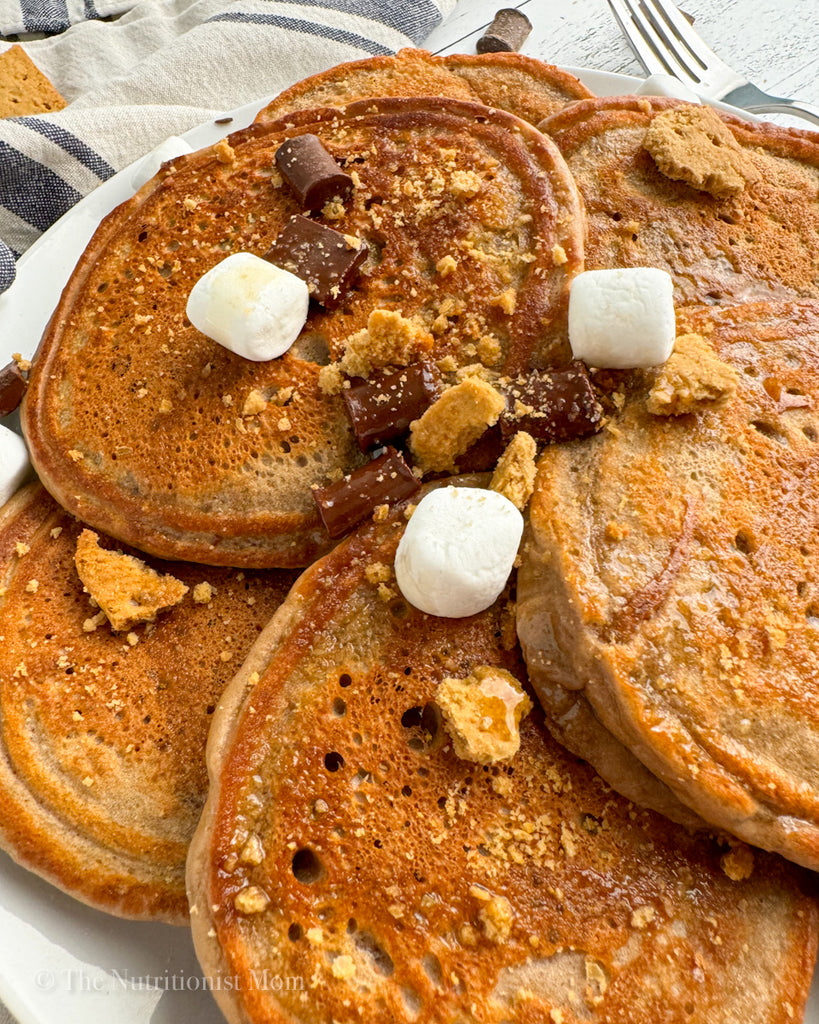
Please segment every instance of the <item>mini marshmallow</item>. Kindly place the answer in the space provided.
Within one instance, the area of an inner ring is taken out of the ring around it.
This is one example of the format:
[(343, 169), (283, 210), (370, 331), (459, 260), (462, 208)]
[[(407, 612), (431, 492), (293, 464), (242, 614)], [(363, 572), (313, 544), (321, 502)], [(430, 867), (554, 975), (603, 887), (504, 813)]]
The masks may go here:
[(666, 271), (654, 268), (640, 267), (589, 271), (579, 274), (571, 285), (569, 308), (569, 339), (574, 357), (594, 368), (644, 368), (658, 365), (666, 361), (673, 350), (676, 333), (672, 278)]
[(265, 260), (250, 253), (236, 253), (221, 261), (196, 282), (189, 296), (186, 310), (188, 318), (195, 328), (236, 354), (252, 361), (266, 361), (280, 356), (290, 348), (306, 322), (309, 302), (308, 286), (303, 280)]
[(160, 169), (162, 164), (179, 156), (193, 152), (193, 148), (183, 139), (177, 136), (171, 136), (146, 155), (138, 164), (131, 175), (131, 185), (134, 190), (138, 190), (152, 178)]
[(476, 614), (491, 606), (503, 590), (513, 567), (523, 529), (523, 516), (509, 500), (496, 492), (478, 488), (448, 486), (431, 491), (418, 504), (399, 543), (395, 560), (396, 581), (404, 597), (419, 610), (433, 615), (456, 618)]
[(0, 423), (0, 506), (4, 505), (24, 483), (31, 469), (26, 445), (22, 437)]
[(670, 75), (662, 73), (658, 73), (647, 77), (635, 91), (635, 95), (643, 95), (676, 98), (694, 104), (701, 104), (701, 100), (693, 90), (680, 80)]

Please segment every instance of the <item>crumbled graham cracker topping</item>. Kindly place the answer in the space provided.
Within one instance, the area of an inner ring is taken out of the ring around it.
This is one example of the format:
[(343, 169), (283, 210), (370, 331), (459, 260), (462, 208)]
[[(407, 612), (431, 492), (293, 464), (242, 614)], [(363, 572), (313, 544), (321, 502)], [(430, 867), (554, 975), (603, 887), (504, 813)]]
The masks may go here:
[(452, 739), (456, 755), (462, 759), (484, 764), (513, 757), (520, 747), (519, 723), (532, 708), (532, 704), (515, 677), (505, 670), (489, 666), (479, 666), (465, 679), (447, 678), (438, 686), (435, 701), (442, 713), (445, 727)]
[(747, 185), (759, 180), (760, 175), (747, 153), (737, 142), (730, 130), (713, 109), (707, 106), (686, 105), (657, 114), (648, 126), (643, 144), (663, 174), (670, 178), (683, 181), (696, 189), (708, 192), (717, 198), (733, 196), (743, 191)]
[(348, 338), (344, 354), (340, 362), (341, 369), (350, 376), (366, 377), (375, 369), (390, 366), (405, 366), (432, 349), (433, 338), (419, 319), (415, 317), (405, 318), (400, 312), (386, 309), (375, 309), (369, 315), (367, 328)]
[(704, 405), (716, 406), (728, 400), (736, 391), (738, 375), (734, 368), (720, 360), (706, 339), (695, 332), (678, 336), (671, 356), (658, 372), (646, 403), (647, 410), (654, 415), (676, 416), (694, 412)]
[(447, 390), (411, 426), (409, 446), (419, 466), (426, 471), (442, 471), (455, 469), (455, 460), (490, 427), (496, 423), (505, 406), (505, 398), (487, 382), (474, 377), (470, 377)]
[(124, 631), (141, 622), (153, 621), (159, 611), (179, 603), (189, 588), (170, 575), (161, 575), (133, 556), (100, 548), (98, 534), (85, 528), (78, 537), (75, 558), (77, 571), (86, 589), (105, 614), (115, 631)]
[(537, 447), (533, 438), (523, 430), (515, 434), (498, 461), (490, 483), (490, 489), (500, 493), (513, 503), (519, 510), (523, 510), (529, 502), (534, 490), (536, 471), (536, 457)]

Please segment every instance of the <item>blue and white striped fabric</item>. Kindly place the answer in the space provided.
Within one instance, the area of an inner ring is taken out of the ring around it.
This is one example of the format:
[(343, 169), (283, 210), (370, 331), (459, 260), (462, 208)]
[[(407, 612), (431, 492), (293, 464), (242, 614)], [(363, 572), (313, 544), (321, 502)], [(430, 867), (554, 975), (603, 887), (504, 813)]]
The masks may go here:
[(453, 0), (143, 0), (0, 0), (0, 34), (44, 32), (48, 36), (23, 43), (27, 53), (70, 104), (57, 113), (0, 120), (0, 292), (13, 283), (15, 259), (83, 196), (120, 169), (171, 136), (180, 134), (212, 117), (261, 96), (273, 94), (308, 75), (342, 62), (420, 44), (455, 4)]

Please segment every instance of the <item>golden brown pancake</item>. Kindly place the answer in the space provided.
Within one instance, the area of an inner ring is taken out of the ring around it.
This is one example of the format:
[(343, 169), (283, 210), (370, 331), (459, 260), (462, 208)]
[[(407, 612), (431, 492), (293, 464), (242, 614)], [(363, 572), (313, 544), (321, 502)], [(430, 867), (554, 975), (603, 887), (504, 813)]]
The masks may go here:
[[(497, 369), (514, 372), (530, 363), (566, 359), (566, 310), (569, 282), (582, 267), (583, 214), (573, 182), (554, 144), (526, 123), (504, 112), (451, 100), (383, 99), (352, 104), (345, 111), (301, 112), (295, 124), (262, 123), (231, 136), (228, 144), (180, 158), (103, 222), (70, 280), (35, 360), (21, 417), (33, 461), (43, 482), (59, 502), (92, 526), (154, 555), (238, 566), (302, 566), (330, 545), (311, 498), (311, 487), (363, 463), (340, 394), (329, 395), (318, 386), (320, 363), (340, 356), (347, 338), (364, 328), (373, 309), (387, 309), (418, 317), (433, 333), (432, 361), (452, 355), (452, 366), (475, 363), (481, 338), (497, 342)], [(186, 300), (195, 280), (232, 251), (264, 254), (299, 204), (273, 169), (275, 151), (286, 137), (308, 132), (318, 134), (334, 157), (358, 176), (354, 197), (330, 226), (366, 241), (370, 252), (356, 287), (336, 311), (314, 307), (296, 345), (280, 359), (255, 364), (233, 354), (196, 331), (185, 319)], [(244, 414), (245, 403), (254, 391), (270, 401), (261, 411)]]
[[(113, 633), (107, 622), (93, 623), (97, 614), (74, 568), (75, 541), (83, 526), (60, 509), (36, 482), (21, 490), (0, 512), (0, 846), (22, 864), (75, 897), (102, 910), (128, 917), (189, 923), (183, 873), (187, 847), (205, 798), (204, 745), (212, 714), (224, 686), (289, 588), (294, 573), (285, 571), (246, 572), (153, 562), (154, 567), (183, 581), (192, 591), (174, 608), (160, 613), (156, 622), (136, 626), (128, 633)], [(209, 596), (193, 588), (208, 582), (215, 592)]]
[(616, 796), (588, 766), (570, 756), (551, 739), (537, 710), (522, 722), (520, 750), (511, 761), (482, 766), (458, 758), (427, 710), (445, 676), (464, 677), (480, 665), (498, 666), (526, 679), (512, 632), (508, 594), (485, 612), (462, 620), (427, 616), (377, 590), (375, 565), (391, 566), (405, 519), (399, 509), (384, 523), (367, 525), (304, 573), (220, 701), (209, 742), (210, 795), (190, 853), (188, 870), (195, 945), (215, 995), (230, 1022), (358, 1021), (362, 1023), (554, 1022), (771, 1024), (801, 1018), (810, 977), (817, 917), (806, 876), (779, 858), (692, 834)]
[[(819, 302), (805, 301), (684, 310), (679, 329), (699, 332), (720, 361), (736, 370), (736, 392), (720, 405), (705, 401), (683, 416), (654, 415), (646, 407), (656, 374), (635, 375), (624, 383), (625, 406), (596, 438), (549, 447), (541, 458), (519, 582), (519, 631), (532, 680), (559, 735), (618, 788), (652, 806), (667, 810), (672, 797), (711, 822), (748, 841), (814, 868), (819, 867), (819, 592), (817, 588), (817, 482), (819, 478)], [(663, 784), (649, 789), (631, 754)]]
[(571, 169), (584, 200), (588, 218), (586, 269), (647, 266), (665, 268), (674, 278), (677, 303), (737, 302), (774, 297), (819, 297), (816, 238), (819, 232), (819, 137), (815, 132), (747, 122), (722, 114), (722, 118), (759, 177), (736, 196), (721, 199), (661, 173), (651, 155), (643, 147), (646, 132), (655, 115), (686, 106), (674, 99), (625, 96), (581, 101), (548, 118), (539, 126), (554, 138)]
[(355, 100), (378, 96), (436, 96), (473, 101), (504, 110), (535, 124), (578, 99), (592, 98), (593, 94), (574, 76), (554, 66), (518, 53), (456, 54), (436, 56), (425, 50), (406, 48), (393, 55), (372, 57), (339, 65), (299, 82), (285, 90), (259, 114), (258, 119), (263, 121), (283, 118), (297, 110), (325, 106), (343, 106)]

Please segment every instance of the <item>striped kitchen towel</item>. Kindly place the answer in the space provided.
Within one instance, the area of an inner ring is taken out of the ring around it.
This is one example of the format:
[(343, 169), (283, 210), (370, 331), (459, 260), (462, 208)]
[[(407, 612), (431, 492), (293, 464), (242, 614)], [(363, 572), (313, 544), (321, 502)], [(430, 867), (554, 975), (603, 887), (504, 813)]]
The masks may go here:
[(178, 135), (220, 113), (282, 89), (303, 78), (338, 63), (420, 44), (455, 4), (453, 0), (143, 0), (0, 0), (0, 33), (52, 33), (23, 44), (30, 57), (70, 103), (63, 111), (0, 120), (0, 292), (13, 283), (15, 259), (82, 197), (107, 178), (172, 135)]

